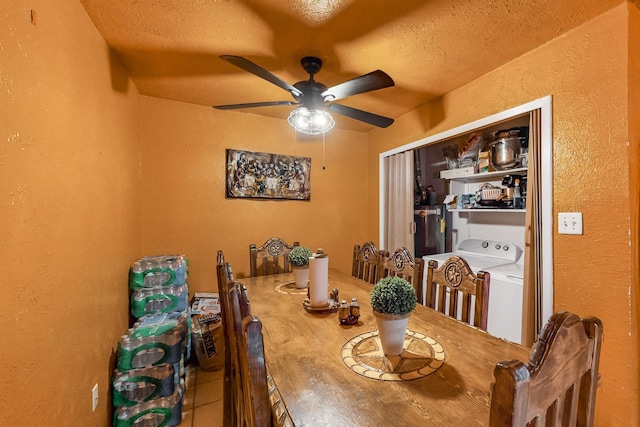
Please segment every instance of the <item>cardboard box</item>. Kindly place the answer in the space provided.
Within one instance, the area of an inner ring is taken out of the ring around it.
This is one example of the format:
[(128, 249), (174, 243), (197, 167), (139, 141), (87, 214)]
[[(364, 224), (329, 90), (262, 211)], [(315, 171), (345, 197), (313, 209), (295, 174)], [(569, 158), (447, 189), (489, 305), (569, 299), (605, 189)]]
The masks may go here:
[(491, 159), (491, 154), (488, 150), (484, 152), (480, 152), (479, 154), (478, 161), (478, 173), (485, 173), (495, 171), (495, 169), (492, 164)]
[(457, 208), (458, 202), (458, 195), (452, 194), (446, 196), (443, 203), (447, 206), (448, 210), (452, 210)]
[(469, 176), (476, 174), (478, 170), (476, 166), (472, 166), (468, 167), (455, 169), (445, 170), (440, 171), (440, 178), (445, 179), (450, 179)]
[(220, 306), (219, 297), (218, 293), (202, 293), (198, 292), (194, 295), (191, 307), (192, 311), (191, 310), (192, 315), (199, 314), (215, 314), (220, 313)]

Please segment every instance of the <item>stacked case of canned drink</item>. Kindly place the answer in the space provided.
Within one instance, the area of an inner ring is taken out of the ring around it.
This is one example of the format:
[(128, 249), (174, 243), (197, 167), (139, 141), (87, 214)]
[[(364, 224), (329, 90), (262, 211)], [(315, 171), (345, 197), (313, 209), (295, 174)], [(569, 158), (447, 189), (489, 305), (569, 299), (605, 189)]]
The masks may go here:
[(114, 426), (119, 427), (143, 425), (147, 427), (169, 427), (179, 425), (182, 419), (182, 402), (184, 391), (184, 363), (190, 357), (191, 341), (191, 321), (187, 282), (188, 262), (183, 255), (148, 256), (133, 263), (129, 272), (130, 301), (131, 313), (137, 320), (118, 343), (117, 364), (113, 377)]

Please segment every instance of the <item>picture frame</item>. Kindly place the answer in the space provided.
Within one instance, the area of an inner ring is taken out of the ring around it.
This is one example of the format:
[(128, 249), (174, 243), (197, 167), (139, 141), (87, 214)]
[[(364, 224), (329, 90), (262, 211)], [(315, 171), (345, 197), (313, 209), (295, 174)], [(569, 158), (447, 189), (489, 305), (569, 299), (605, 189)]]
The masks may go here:
[(310, 184), (311, 158), (279, 154), (230, 149), (226, 149), (226, 198), (235, 198), (285, 199), (292, 200), (310, 200), (311, 189)]

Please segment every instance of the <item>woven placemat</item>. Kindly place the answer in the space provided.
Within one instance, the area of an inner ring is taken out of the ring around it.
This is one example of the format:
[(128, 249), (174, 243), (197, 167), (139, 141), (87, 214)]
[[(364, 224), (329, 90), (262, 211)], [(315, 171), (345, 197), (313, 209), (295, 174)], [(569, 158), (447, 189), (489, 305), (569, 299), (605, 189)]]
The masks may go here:
[(347, 367), (359, 375), (369, 378), (385, 381), (401, 381), (412, 380), (424, 377), (433, 373), (443, 365), (445, 360), (445, 352), (441, 344), (433, 338), (418, 332), (407, 330), (402, 354), (398, 356), (385, 356), (382, 350), (377, 330), (361, 334), (348, 341), (342, 348), (341, 352), (342, 358)]
[(284, 294), (307, 295), (308, 291), (307, 288), (297, 288), (294, 280), (289, 282), (285, 282), (277, 285), (273, 288), (275, 292)]

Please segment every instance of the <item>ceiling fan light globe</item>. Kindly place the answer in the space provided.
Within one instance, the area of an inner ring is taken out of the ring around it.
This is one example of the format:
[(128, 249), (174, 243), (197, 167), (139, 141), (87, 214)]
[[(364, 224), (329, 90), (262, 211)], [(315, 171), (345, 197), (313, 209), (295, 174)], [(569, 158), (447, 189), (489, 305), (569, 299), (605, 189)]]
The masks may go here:
[(315, 127), (321, 127), (326, 126), (326, 125), (328, 121), (326, 117), (318, 111), (314, 112), (314, 113), (312, 117), (312, 125)]
[(323, 110), (310, 110), (305, 107), (299, 107), (290, 113), (288, 120), (288, 123), (297, 131), (309, 135), (315, 135), (327, 132), (335, 126), (335, 122), (329, 113)]
[(296, 123), (295, 124), (298, 129), (306, 129), (310, 127), (308, 119), (305, 117), (304, 117), (301, 116), (296, 119)]

